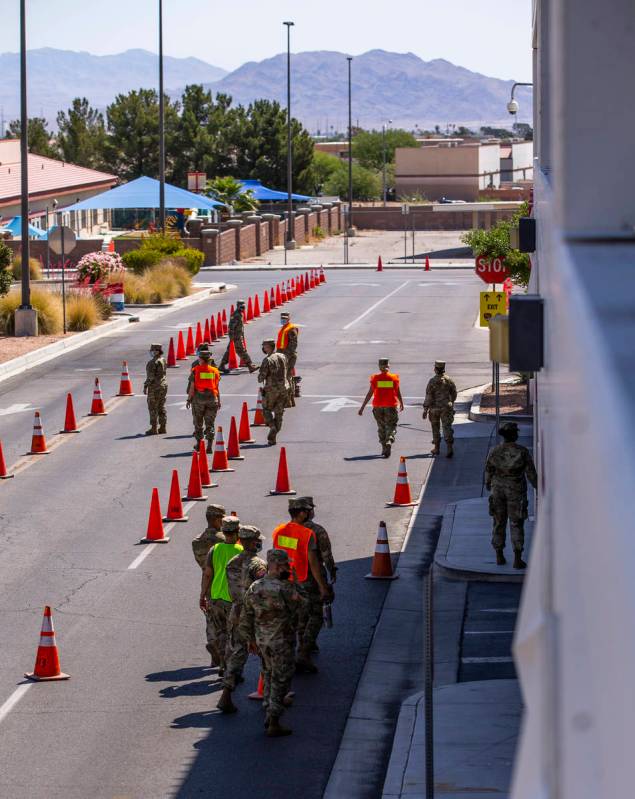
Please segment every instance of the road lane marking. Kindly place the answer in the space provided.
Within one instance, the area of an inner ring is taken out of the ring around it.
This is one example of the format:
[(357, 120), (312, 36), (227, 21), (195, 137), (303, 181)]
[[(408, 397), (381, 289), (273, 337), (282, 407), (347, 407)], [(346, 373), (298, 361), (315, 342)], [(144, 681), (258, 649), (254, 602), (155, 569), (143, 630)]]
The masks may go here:
[(410, 280), (406, 280), (406, 281), (374, 304), (355, 319), (342, 328), (343, 330), (347, 330), (363, 319), (380, 305), (394, 295), (411, 282)]
[(29, 403), (16, 403), (6, 408), (0, 409), (0, 416), (5, 416), (28, 411), (34, 411), (36, 408)]
[(0, 723), (3, 721), (32, 685), (32, 683), (25, 683), (18, 686), (14, 692), (9, 697), (0, 708)]
[(311, 404), (320, 405), (324, 405), (320, 412), (337, 412), (344, 408), (360, 408), (360, 403), (347, 397), (337, 397), (330, 399), (317, 401)]
[[(128, 567), (128, 570), (133, 570), (137, 568), (153, 550), (157, 547), (156, 543), (145, 546), (144, 550), (136, 557)], [(185, 504), (183, 510), (185, 516), (197, 503), (193, 501)], [(164, 526), (164, 533), (167, 534), (176, 526), (176, 522), (171, 522)]]

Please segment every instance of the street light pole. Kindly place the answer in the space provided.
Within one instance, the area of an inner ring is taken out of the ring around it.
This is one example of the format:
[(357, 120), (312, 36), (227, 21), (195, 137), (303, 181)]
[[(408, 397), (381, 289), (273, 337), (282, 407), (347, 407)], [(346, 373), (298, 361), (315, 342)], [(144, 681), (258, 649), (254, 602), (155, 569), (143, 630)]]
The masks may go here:
[(286, 21), (282, 23), (287, 27), (287, 182), (288, 204), (287, 225), (285, 247), (285, 265), (286, 263), (286, 251), (289, 249), (295, 249), (292, 190), (292, 145), (291, 122), (291, 63), (290, 40), (290, 30), (294, 23), (293, 21)]
[(159, 63), (159, 180), (160, 184), (159, 189), (159, 223), (162, 234), (165, 231), (165, 140), (164, 117), (164, 87), (163, 64), (163, 1), (159, 0), (158, 5)]
[(20, 0), (20, 92), (21, 126), (20, 152), (21, 166), (21, 260), (22, 264), (21, 275), (21, 309), (30, 309), (30, 281), (29, 258), (30, 254), (29, 243), (29, 203), (28, 180), (28, 116), (27, 111), (26, 18), (25, 0)]
[(352, 95), (351, 72), (351, 68), (353, 57), (347, 57), (348, 65), (348, 207), (348, 226), (347, 235), (354, 235), (353, 224), (353, 216), (352, 212), (353, 196), (352, 165)]

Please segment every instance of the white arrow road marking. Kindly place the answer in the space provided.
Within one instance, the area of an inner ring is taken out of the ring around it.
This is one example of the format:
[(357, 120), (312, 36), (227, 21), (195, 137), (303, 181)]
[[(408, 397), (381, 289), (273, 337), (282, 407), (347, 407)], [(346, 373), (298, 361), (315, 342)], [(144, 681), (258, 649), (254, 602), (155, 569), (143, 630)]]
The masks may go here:
[(101, 368), (97, 367), (93, 367), (95, 368), (77, 368), (73, 371), (80, 372), (94, 372), (101, 371)]
[(0, 707), (0, 722), (5, 718), (28, 690), (33, 683), (23, 683), (17, 687), (13, 693), (9, 697)]
[[(159, 544), (154, 543), (146, 546), (143, 550), (132, 562), (128, 567), (128, 570), (135, 570), (143, 561)], [(195, 506), (196, 502), (192, 501), (183, 505), (183, 511), (185, 515)], [(176, 522), (170, 522), (164, 526), (164, 534), (166, 535), (176, 526)]]
[(10, 406), (6, 408), (0, 409), (0, 416), (12, 415), (12, 414), (35, 410), (35, 407), (27, 403), (18, 403)]
[(168, 403), (168, 407), (176, 407), (180, 410), (186, 410), (186, 402), (184, 401), (180, 401), (182, 402)]
[(345, 283), (341, 285), (350, 286), (362, 286), (375, 287), (379, 287), (380, 284), (376, 283), (375, 283), (354, 282), (350, 283)]
[(321, 410), (321, 412), (337, 412), (344, 408), (360, 408), (360, 403), (350, 399), (347, 397), (337, 397), (332, 399), (322, 400), (311, 404), (321, 404), (325, 406)]

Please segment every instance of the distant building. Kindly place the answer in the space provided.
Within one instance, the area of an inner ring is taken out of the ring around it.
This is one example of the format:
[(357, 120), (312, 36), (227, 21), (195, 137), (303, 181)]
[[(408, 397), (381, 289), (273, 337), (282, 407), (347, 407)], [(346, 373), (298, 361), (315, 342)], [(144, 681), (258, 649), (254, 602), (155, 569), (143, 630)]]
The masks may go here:
[[(114, 175), (29, 153), (28, 159), (29, 171), (29, 204), (31, 223), (36, 227), (45, 229), (47, 212), (49, 225), (53, 224), (54, 199), (58, 211), (79, 201), (86, 199), (113, 187), (118, 179)], [(20, 140), (0, 140), (0, 224), (21, 214)], [(72, 227), (78, 234), (92, 235), (108, 224), (108, 212), (103, 210), (64, 214), (64, 223)]]
[(333, 155), (343, 160), (348, 158), (348, 141), (318, 141), (314, 143), (314, 150), (332, 155)]

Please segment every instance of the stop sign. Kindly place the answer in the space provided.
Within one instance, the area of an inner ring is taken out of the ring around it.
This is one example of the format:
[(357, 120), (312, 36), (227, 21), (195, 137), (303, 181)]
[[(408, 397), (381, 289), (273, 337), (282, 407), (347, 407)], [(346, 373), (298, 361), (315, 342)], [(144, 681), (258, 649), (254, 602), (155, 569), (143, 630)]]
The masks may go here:
[(510, 276), (503, 258), (489, 258), (485, 256), (477, 256), (475, 263), (475, 272), (485, 283), (490, 284), (501, 283)]

